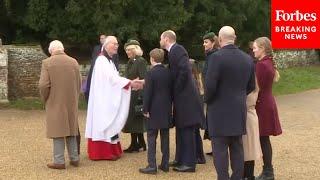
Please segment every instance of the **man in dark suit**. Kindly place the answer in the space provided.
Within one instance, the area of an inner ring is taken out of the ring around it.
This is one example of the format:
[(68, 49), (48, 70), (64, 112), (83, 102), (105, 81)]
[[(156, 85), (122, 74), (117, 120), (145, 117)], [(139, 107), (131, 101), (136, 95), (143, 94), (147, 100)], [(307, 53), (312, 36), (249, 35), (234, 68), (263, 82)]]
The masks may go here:
[(200, 123), (204, 120), (204, 114), (199, 95), (197, 90), (195, 81), (192, 75), (191, 67), (189, 63), (189, 57), (187, 52), (184, 47), (176, 43), (176, 36), (174, 32), (169, 30), (162, 33), (160, 42), (160, 46), (168, 51), (169, 67), (173, 82), (173, 117), (176, 128), (176, 155), (175, 160), (171, 165), (176, 166), (172, 170), (180, 172), (195, 172), (196, 163), (195, 142), (195, 129), (199, 127)]
[(234, 29), (229, 26), (223, 26), (219, 32), (219, 42), (221, 46), (220, 50), (210, 56), (207, 74), (205, 80), (206, 84), (205, 91), (205, 100), (208, 106), (208, 123), (209, 133), (211, 137), (214, 157), (214, 163), (218, 176), (218, 180), (229, 180), (228, 166), (229, 158), (228, 149), (230, 153), (231, 168), (233, 172), (231, 176), (231, 180), (241, 180), (243, 173), (244, 160), (243, 153), (242, 137), (246, 132), (246, 98), (249, 93), (255, 89), (255, 84), (254, 65), (252, 59), (245, 53), (237, 48), (234, 44), (236, 37)]
[(143, 109), (144, 115), (148, 118), (146, 122), (147, 124), (147, 132), (148, 154), (148, 167), (138, 170), (142, 173), (149, 174), (154, 174), (157, 172), (156, 159), (156, 142), (158, 131), (160, 131), (161, 145), (162, 159), (161, 164), (158, 168), (165, 172), (169, 172), (169, 126), (171, 117), (172, 105), (171, 76), (170, 72), (162, 63), (164, 56), (164, 50), (156, 48), (150, 52), (150, 60), (152, 68), (147, 74), (145, 78), (144, 94), (143, 103)]
[(99, 37), (100, 39), (100, 43), (93, 48), (92, 54), (91, 58), (95, 60), (100, 53), (101, 53), (102, 49), (102, 45), (103, 45), (107, 36), (105, 34), (101, 34)]

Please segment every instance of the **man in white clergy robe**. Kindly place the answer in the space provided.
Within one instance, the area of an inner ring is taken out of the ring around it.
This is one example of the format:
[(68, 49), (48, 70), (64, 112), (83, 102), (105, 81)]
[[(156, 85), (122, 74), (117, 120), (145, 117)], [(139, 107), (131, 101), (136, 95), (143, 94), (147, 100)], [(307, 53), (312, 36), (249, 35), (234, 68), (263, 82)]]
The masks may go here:
[(138, 86), (135, 82), (120, 76), (111, 58), (115, 54), (117, 54), (118, 46), (119, 46), (116, 37), (108, 35), (103, 46), (103, 55), (100, 55), (96, 60), (92, 75), (90, 92), (89, 93), (89, 100), (88, 104), (85, 137), (88, 138), (88, 155), (91, 160), (116, 160), (121, 156), (122, 152), (118, 134), (120, 133), (126, 121), (128, 115), (130, 102), (131, 88)]

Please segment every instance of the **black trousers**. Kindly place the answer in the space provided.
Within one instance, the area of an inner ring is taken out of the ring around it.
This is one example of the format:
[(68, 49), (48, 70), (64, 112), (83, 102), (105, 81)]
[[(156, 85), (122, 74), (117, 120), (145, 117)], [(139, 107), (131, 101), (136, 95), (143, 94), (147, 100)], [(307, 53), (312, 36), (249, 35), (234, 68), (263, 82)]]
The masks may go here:
[(78, 128), (78, 135), (76, 137), (77, 143), (78, 153), (80, 156), (80, 148), (81, 138), (80, 131)]
[(175, 159), (180, 165), (184, 165), (195, 168), (196, 164), (196, 156), (195, 137), (195, 127), (191, 126), (193, 127), (180, 128), (176, 128), (176, 155)]
[[(244, 157), (242, 140), (242, 136), (227, 136), (223, 137), (213, 137), (212, 142), (213, 152), (215, 156), (214, 160), (214, 164), (217, 172), (218, 180), (239, 180), (241, 179), (243, 175), (244, 165)], [(229, 162), (229, 151), (230, 153), (230, 157), (232, 173), (231, 178), (230, 177), (228, 172)]]
[(161, 147), (162, 157), (161, 166), (164, 167), (168, 167), (169, 165), (169, 129), (163, 129), (157, 130), (148, 130), (147, 133), (148, 152), (148, 162), (149, 166), (157, 168), (156, 161), (156, 140), (158, 135), (158, 131), (160, 131)]
[(200, 130), (199, 128), (195, 128), (195, 142), (196, 154), (196, 158), (197, 162), (200, 161), (204, 162), (206, 161), (205, 158), (203, 148), (203, 144), (202, 139), (200, 134)]

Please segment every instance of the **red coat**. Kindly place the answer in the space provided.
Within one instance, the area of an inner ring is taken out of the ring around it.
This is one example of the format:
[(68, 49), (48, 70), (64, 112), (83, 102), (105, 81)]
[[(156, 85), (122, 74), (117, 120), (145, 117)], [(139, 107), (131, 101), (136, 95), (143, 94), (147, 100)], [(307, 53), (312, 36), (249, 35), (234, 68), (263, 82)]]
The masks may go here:
[(274, 69), (272, 57), (268, 56), (258, 61), (256, 65), (256, 75), (258, 83), (259, 88), (259, 92), (256, 106), (256, 110), (259, 120), (259, 124), (260, 136), (268, 136), (272, 135), (276, 136), (281, 134), (282, 132), (281, 126), (279, 120), (278, 112), (276, 103), (273, 95), (272, 94), (272, 90), (273, 80), (275, 73), (275, 69)]

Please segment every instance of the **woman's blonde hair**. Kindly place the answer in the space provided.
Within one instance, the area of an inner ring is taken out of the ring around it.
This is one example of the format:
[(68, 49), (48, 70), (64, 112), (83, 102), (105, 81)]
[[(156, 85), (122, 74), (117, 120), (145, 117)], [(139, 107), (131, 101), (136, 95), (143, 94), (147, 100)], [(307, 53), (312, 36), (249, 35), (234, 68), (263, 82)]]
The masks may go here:
[[(273, 55), (273, 53), (270, 39), (267, 37), (260, 37), (258, 38), (253, 42), (257, 42), (256, 43), (259, 48), (263, 48), (265, 52), (265, 54), (272, 57)], [(273, 64), (274, 69), (275, 67), (275, 72), (273, 81), (276, 82), (278, 82), (280, 78), (280, 75), (278, 69), (277, 71), (277, 66), (274, 60), (274, 59), (272, 60)]]
[(143, 54), (143, 52), (140, 46), (138, 45), (129, 45), (127, 46), (126, 46), (125, 50), (128, 51), (126, 50), (132, 49), (134, 53), (135, 56), (142, 56)]
[(258, 38), (253, 42), (257, 42), (256, 43), (259, 48), (263, 48), (265, 52), (265, 54), (269, 56), (273, 56), (273, 53), (270, 39), (267, 37), (260, 37)]

